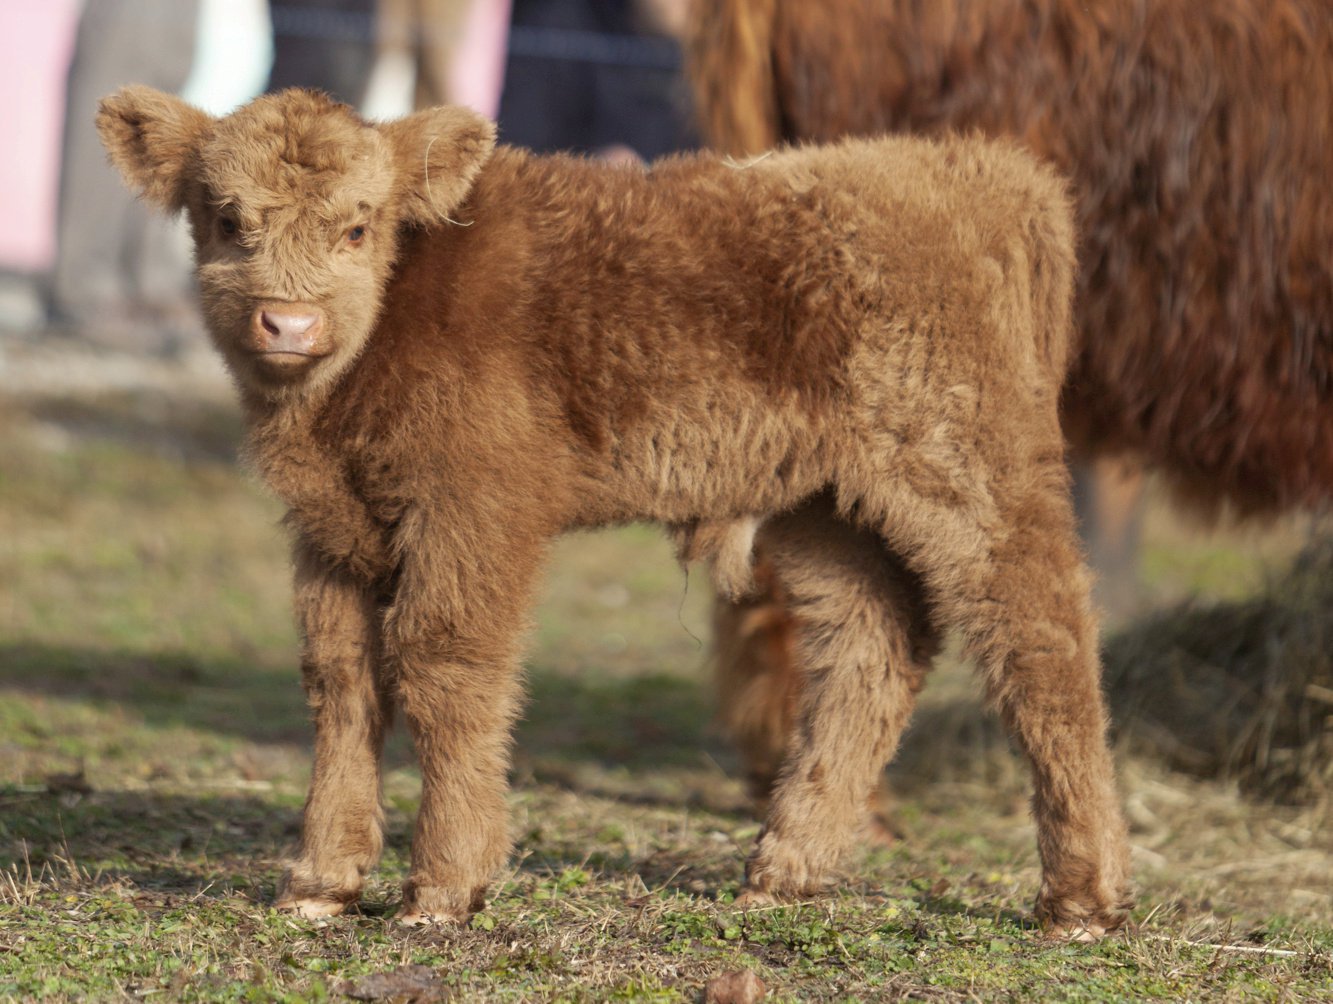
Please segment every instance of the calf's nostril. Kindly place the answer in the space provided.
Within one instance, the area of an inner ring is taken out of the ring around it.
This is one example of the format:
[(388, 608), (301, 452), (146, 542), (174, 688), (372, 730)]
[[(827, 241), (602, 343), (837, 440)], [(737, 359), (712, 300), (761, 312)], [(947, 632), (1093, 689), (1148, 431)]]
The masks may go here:
[(292, 337), (304, 334), (317, 324), (320, 315), (314, 314), (292, 314), (266, 311), (262, 311), (260, 317), (261, 324), (271, 335)]

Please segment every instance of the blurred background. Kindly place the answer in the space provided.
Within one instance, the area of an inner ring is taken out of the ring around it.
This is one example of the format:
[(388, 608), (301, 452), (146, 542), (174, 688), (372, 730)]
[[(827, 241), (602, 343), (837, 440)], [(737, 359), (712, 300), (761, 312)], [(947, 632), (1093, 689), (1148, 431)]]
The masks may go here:
[[(245, 795), (296, 814), (305, 777), (308, 739), (288, 596), (288, 560), (277, 508), (236, 464), (241, 419), (196, 317), (185, 232), (136, 203), (107, 164), (91, 124), (97, 99), (128, 82), (150, 83), (221, 114), (268, 88), (317, 86), (381, 120), (433, 103), (462, 102), (498, 120), (502, 142), (622, 160), (653, 157), (702, 145), (683, 68), (689, 0), (47, 0), (0, 4), (0, 109), (7, 141), (0, 165), (0, 868), (65, 848), (89, 861), (117, 862), (117, 838), (98, 811), (152, 804), (168, 829), (194, 813), (223, 819), (208, 797)], [(1131, 467), (1125, 550), (1106, 556), (1109, 678), (1139, 863), (1166, 894), (1197, 905), (1208, 897), (1240, 910), (1333, 920), (1329, 839), (1330, 743), (1328, 519), (1302, 508), (1256, 523), (1200, 518), (1176, 506), (1152, 478)], [(517, 787), (553, 813), (562, 793), (748, 817), (737, 759), (716, 729), (707, 662), (712, 601), (705, 572), (681, 570), (654, 529), (636, 527), (566, 540), (557, 554), (534, 632), (530, 712), (519, 734)], [(1026, 781), (999, 731), (983, 716), (969, 671), (946, 655), (894, 772), (903, 834), (948, 832), (957, 811), (1019, 856)], [(393, 749), (387, 792), (399, 815), (411, 809), (413, 769), (401, 740)], [(275, 848), (291, 829), (267, 823), (260, 840)], [(1211, 868), (1234, 861), (1221, 893)], [(1293, 699), (1284, 671), (1297, 664), (1300, 691)]]
[(651, 157), (696, 145), (680, 68), (686, 0), (295, 0), (55, 0), (47, 5), (7, 4), (0, 8), (0, 87), (9, 142), (0, 179), (0, 327), (9, 335), (52, 337), (159, 355), (193, 351), (201, 344), (190, 293), (188, 245), (181, 222), (162, 221), (137, 204), (108, 166), (91, 123), (98, 99), (134, 81), (176, 93), (217, 115), (267, 90), (301, 85), (320, 89), (380, 120), (433, 104), (461, 102), (499, 121), (502, 140), (541, 151), (566, 150), (610, 157)]

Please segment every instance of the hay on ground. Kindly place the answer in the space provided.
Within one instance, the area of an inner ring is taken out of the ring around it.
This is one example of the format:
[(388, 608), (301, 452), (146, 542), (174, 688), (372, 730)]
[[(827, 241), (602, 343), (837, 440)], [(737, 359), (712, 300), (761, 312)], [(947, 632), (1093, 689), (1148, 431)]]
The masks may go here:
[(1333, 788), (1333, 540), (1307, 547), (1285, 575), (1251, 600), (1207, 606), (1188, 602), (1132, 626), (1108, 640), (1105, 655), (1105, 681), (1118, 734), (1130, 747), (1165, 757), (1172, 765), (1198, 775), (1235, 778), (1245, 792), (1292, 803), (1327, 799)]

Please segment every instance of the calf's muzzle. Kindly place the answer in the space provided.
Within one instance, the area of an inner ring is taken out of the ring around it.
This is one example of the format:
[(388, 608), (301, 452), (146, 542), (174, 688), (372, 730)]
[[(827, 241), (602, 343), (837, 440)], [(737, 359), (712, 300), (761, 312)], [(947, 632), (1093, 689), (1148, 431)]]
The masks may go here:
[(261, 359), (266, 366), (287, 370), (302, 369), (330, 352), (332, 347), (328, 339), (323, 311), (317, 306), (307, 303), (272, 301), (258, 304), (252, 314), (249, 332), (249, 350)]

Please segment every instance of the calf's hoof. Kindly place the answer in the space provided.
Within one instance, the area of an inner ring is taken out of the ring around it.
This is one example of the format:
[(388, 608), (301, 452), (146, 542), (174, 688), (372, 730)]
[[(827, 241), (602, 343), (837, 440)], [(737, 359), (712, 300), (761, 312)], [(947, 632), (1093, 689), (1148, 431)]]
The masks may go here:
[(275, 909), (309, 919), (317, 919), (338, 916), (360, 899), (363, 870), (353, 865), (345, 865), (338, 868), (316, 867), (304, 859), (297, 859), (289, 863), (277, 890)]
[(1128, 895), (1089, 903), (1049, 896), (1039, 897), (1034, 911), (1047, 939), (1089, 943), (1094, 942), (1119, 929), (1127, 922), (1132, 901)]
[[(833, 879), (832, 871), (833, 855), (808, 853), (805, 847), (781, 838), (770, 830), (761, 836), (747, 864), (742, 896), (749, 896), (754, 905), (771, 905), (775, 903), (816, 898), (828, 891)], [(768, 897), (768, 902), (761, 904), (760, 896)]]
[(751, 910), (768, 908), (780, 905), (780, 900), (772, 894), (758, 889), (746, 888), (741, 891), (734, 901), (734, 907), (743, 910)]
[(424, 927), (436, 925), (462, 925), (468, 921), (470, 914), (455, 915), (451, 914), (432, 913), (414, 909), (410, 910), (405, 908), (398, 914), (396, 920), (399, 925), (407, 927)]
[(760, 840), (760, 846), (747, 864), (745, 882), (735, 902), (739, 909), (762, 909), (795, 902), (815, 899), (827, 891), (830, 884), (828, 875), (823, 871), (812, 867), (804, 856), (790, 853), (790, 848), (780, 842), (765, 837)]
[(283, 897), (274, 904), (275, 909), (306, 919), (319, 919), (339, 916), (346, 910), (348, 903), (340, 901), (312, 898), (297, 898)]
[(1110, 929), (1094, 921), (1079, 921), (1048, 926), (1043, 931), (1043, 935), (1046, 939), (1079, 943), (1092, 943), (1100, 940), (1108, 934)]
[(422, 885), (410, 880), (404, 887), (404, 902), (397, 919), (400, 924), (407, 926), (423, 926), (435, 924), (462, 924), (467, 922), (471, 916), (485, 906), (484, 885), (465, 893), (445, 886)]

